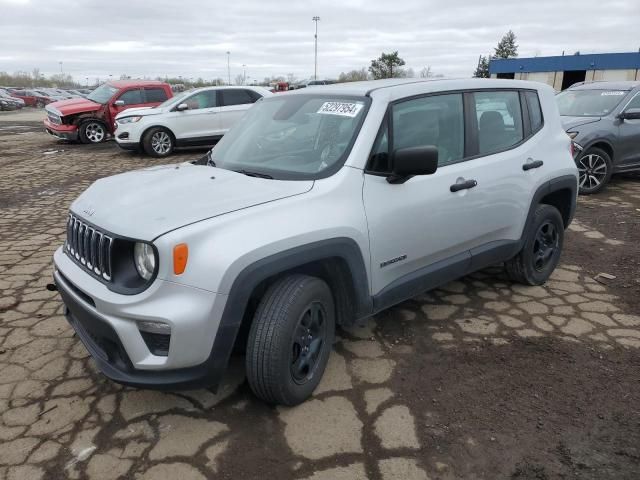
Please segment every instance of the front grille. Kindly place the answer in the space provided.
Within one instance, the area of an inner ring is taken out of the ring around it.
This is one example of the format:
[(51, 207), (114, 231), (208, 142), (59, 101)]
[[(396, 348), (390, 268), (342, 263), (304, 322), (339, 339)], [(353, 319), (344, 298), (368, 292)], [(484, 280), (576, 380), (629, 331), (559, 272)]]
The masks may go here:
[(65, 248), (68, 255), (80, 265), (93, 274), (99, 276), (105, 280), (110, 281), (112, 277), (112, 256), (113, 238), (85, 223), (70, 213), (67, 224), (67, 236)]
[(47, 115), (51, 123), (58, 124), (62, 124), (61, 117), (57, 115), (52, 112), (49, 111), (48, 110)]

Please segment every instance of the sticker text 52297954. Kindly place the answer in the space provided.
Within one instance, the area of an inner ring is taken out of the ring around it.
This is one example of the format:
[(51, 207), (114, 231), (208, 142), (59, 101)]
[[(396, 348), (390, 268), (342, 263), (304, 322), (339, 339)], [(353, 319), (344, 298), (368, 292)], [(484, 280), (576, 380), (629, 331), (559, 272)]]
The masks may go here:
[(360, 103), (334, 102), (324, 102), (316, 113), (322, 114), (339, 115), (339, 116), (354, 117), (357, 115), (364, 105)]

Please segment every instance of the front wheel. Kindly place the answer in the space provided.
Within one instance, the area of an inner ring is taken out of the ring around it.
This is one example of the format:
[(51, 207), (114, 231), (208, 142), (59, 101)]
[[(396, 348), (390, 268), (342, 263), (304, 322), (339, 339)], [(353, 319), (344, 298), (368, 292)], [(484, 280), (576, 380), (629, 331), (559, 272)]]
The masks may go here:
[(564, 235), (564, 223), (560, 213), (556, 208), (550, 205), (541, 204), (536, 207), (531, 224), (527, 230), (525, 241), (522, 249), (516, 256), (505, 263), (505, 270), (512, 281), (527, 285), (541, 285), (546, 282), (558, 264), (562, 250)]
[(174, 148), (174, 141), (170, 132), (163, 128), (157, 127), (150, 130), (144, 135), (142, 143), (144, 149), (147, 154), (156, 157), (165, 157), (171, 154)]
[(249, 334), (246, 356), (247, 379), (252, 390), (260, 398), (268, 403), (292, 406), (301, 403), (311, 395), (321, 380), (332, 349), (335, 327), (334, 301), (331, 291), (325, 282), (319, 278), (298, 274), (294, 274), (283, 278), (272, 284), (261, 300), (254, 317)]
[(601, 149), (593, 147), (587, 150), (578, 160), (577, 165), (579, 172), (579, 193), (584, 195), (593, 194), (601, 191), (611, 178), (612, 172), (612, 162), (608, 153)]
[(79, 136), (82, 143), (87, 144), (95, 144), (103, 142), (107, 136), (107, 130), (105, 124), (97, 120), (89, 120), (82, 123), (79, 127)]

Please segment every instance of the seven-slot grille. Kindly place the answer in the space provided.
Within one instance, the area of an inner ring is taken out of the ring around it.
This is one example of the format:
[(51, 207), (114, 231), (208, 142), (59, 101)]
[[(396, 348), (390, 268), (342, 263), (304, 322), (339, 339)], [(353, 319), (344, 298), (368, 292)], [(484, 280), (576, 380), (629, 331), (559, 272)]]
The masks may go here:
[(101, 277), (105, 280), (110, 281), (112, 273), (111, 255), (113, 243), (113, 238), (85, 223), (70, 213), (67, 224), (67, 233), (66, 248), (67, 254), (92, 273)]

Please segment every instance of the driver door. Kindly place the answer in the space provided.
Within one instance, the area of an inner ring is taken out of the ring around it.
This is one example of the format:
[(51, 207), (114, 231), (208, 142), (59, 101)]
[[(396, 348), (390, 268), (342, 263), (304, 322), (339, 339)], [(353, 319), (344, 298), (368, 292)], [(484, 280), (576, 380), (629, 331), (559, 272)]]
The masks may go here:
[[(147, 106), (144, 100), (142, 89), (138, 88), (122, 91), (118, 96), (114, 98), (109, 108), (112, 121), (121, 112), (131, 108), (143, 107)], [(115, 104), (118, 100), (122, 101), (124, 105), (117, 105)]]
[(169, 125), (177, 138), (192, 141), (206, 141), (217, 137), (219, 129), (219, 115), (220, 109), (217, 104), (217, 95), (215, 90), (204, 90), (196, 93), (184, 99), (180, 104), (186, 104), (188, 109), (180, 111), (174, 107), (173, 111), (169, 114), (171, 116)]

